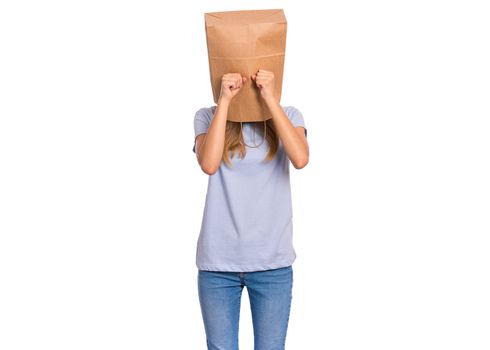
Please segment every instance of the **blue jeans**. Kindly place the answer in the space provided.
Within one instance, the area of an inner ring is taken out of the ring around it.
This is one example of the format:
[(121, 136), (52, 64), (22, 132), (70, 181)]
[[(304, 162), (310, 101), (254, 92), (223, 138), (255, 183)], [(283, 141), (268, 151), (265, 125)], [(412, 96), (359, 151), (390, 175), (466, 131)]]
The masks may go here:
[(238, 333), (241, 296), (242, 290), (246, 285), (250, 302), (254, 336), (254, 350), (284, 350), (292, 297), (293, 272), (291, 266), (276, 269), (252, 272), (223, 272), (198, 270), (198, 293), (207, 341), (207, 350), (238, 350)]

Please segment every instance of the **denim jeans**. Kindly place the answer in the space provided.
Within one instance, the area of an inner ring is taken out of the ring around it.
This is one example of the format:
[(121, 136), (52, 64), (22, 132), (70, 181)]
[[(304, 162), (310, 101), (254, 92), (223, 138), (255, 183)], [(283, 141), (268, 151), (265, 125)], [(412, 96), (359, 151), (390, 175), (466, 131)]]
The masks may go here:
[(252, 272), (223, 272), (198, 270), (198, 293), (207, 341), (207, 350), (238, 350), (238, 333), (241, 296), (242, 290), (246, 286), (250, 302), (254, 336), (254, 350), (284, 350), (292, 297), (293, 271), (291, 266), (276, 269)]

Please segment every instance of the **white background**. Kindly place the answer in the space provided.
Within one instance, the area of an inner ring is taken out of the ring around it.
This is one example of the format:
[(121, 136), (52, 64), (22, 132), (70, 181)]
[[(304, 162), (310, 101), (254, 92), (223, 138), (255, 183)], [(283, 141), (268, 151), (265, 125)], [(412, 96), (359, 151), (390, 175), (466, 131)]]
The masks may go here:
[[(484, 1), (185, 1), (2, 1), (0, 9), (0, 346), (1, 350), (26, 349), (186, 349), (205, 349), (205, 336), (198, 303), (195, 254), (208, 178), (199, 168), (193, 152), (193, 115), (198, 108), (212, 105), (204, 27), (204, 12), (228, 10), (283, 8), (289, 21), (282, 105), (294, 105), (304, 113), (310, 147), (310, 163), (300, 171), (291, 166), (296, 252), (293, 299), (287, 342), (287, 349), (377, 350), (490, 349), (490, 185), (490, 48), (490, 13)], [(244, 289), (240, 335), (241, 349), (252, 349), (252, 330), (247, 294)]]

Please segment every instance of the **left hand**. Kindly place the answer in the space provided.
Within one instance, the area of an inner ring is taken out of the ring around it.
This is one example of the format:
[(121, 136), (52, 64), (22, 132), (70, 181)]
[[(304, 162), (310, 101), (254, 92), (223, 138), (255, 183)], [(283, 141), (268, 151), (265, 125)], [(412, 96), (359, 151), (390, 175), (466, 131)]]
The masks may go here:
[(251, 78), (256, 84), (260, 91), (262, 98), (265, 99), (274, 98), (275, 84), (274, 73), (270, 71), (259, 69), (258, 72), (252, 75)]

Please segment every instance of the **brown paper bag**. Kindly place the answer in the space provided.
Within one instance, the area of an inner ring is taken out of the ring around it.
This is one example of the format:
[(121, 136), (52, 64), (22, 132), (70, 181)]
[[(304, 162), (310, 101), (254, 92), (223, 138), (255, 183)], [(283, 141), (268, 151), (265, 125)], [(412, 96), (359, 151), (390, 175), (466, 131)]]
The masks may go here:
[(227, 73), (239, 73), (247, 77), (247, 80), (239, 93), (233, 98), (228, 111), (228, 120), (246, 122), (267, 120), (272, 117), (266, 105), (260, 95), (259, 89), (250, 77), (260, 69), (272, 71), (275, 77), (275, 98), (279, 102), (281, 97), (285, 51), (287, 24), (283, 9), (275, 9), (273, 10), (256, 10), (234, 11), (205, 13), (205, 25), (211, 82), (214, 102), (217, 103), (220, 95), (221, 81), (222, 76)]

